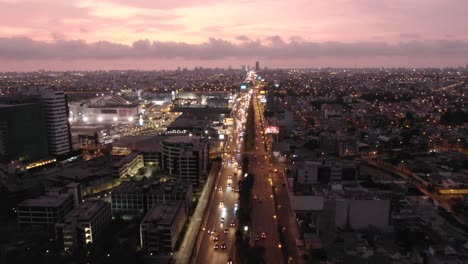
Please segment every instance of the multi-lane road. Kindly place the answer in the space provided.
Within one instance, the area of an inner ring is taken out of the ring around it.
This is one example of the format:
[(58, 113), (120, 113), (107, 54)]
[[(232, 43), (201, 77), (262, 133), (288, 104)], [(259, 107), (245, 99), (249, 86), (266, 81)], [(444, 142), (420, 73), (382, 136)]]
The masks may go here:
[(197, 249), (197, 254), (193, 257), (195, 263), (228, 263), (235, 260), (235, 233), (237, 223), (235, 210), (237, 210), (238, 194), (237, 190), (239, 181), (242, 174), (241, 168), (241, 164), (243, 140), (242, 133), (245, 126), (248, 103), (250, 96), (247, 94), (242, 94), (239, 98), (235, 105), (233, 110), (235, 123), (227, 136), (226, 144), (222, 156), (222, 166), (220, 172), (215, 180), (214, 189), (211, 196), (198, 238), (196, 245)]
[[(296, 220), (291, 199), (288, 181), (285, 175), (286, 169), (285, 165), (278, 162), (273, 158), (272, 151), (272, 147), (274, 140), (272, 135), (265, 135), (266, 154), (265, 162), (268, 162), (268, 174), (274, 188), (277, 202), (276, 207), (277, 219), (284, 241), (283, 241), (286, 245), (287, 258), (284, 259), (289, 263), (303, 263), (303, 260), (299, 257), (305, 253), (299, 250), (296, 244), (296, 240), (300, 238), (300, 232), (298, 224)], [(264, 106), (256, 99), (256, 116), (258, 117), (259, 125), (264, 127), (268, 126), (263, 114), (264, 110)]]
[[(248, 230), (251, 238), (251, 247), (256, 245), (265, 247), (265, 257), (266, 263), (284, 263), (283, 246), (280, 242), (278, 230), (284, 232), (288, 249), (287, 260), (291, 263), (297, 263), (297, 253), (295, 245), (295, 239), (299, 234), (292, 210), (288, 200), (288, 194), (285, 179), (281, 176), (284, 169), (280, 164), (275, 164), (271, 158), (271, 141), (265, 134), (265, 121), (263, 115), (263, 109), (259, 103), (256, 90), (252, 95), (244, 94), (239, 96), (239, 100), (234, 106), (234, 116), (235, 124), (230, 131), (223, 150), (222, 159), (222, 166), (220, 172), (215, 180), (214, 188), (208, 202), (207, 210), (198, 235), (193, 263), (232, 263), (236, 263), (235, 232), (237, 228), (236, 212), (238, 199), (237, 187), (238, 182), (245, 172), (241, 172), (242, 164), (242, 158), (244, 154), (248, 155), (250, 160), (248, 172), (255, 175), (255, 181), (252, 192), (252, 208), (251, 215), (252, 223)], [(243, 137), (250, 99), (253, 95), (253, 102), (255, 117), (255, 140), (254, 149), (247, 154), (243, 149)], [(275, 208), (272, 187), (276, 188), (276, 192), (278, 200), (278, 208)]]
[[(253, 152), (250, 155), (249, 172), (255, 175), (255, 181), (253, 189), (252, 222), (252, 231), (251, 235), (252, 241), (251, 243), (263, 246), (266, 250), (265, 255), (266, 263), (283, 263), (282, 245), (280, 243), (278, 232), (278, 219), (276, 214), (274, 200), (273, 201), (272, 182), (268, 173), (270, 165), (269, 154), (269, 149), (267, 149), (267, 139), (264, 133), (263, 121), (263, 114), (259, 108), (256, 92), (254, 92), (254, 98), (253, 102), (255, 115), (255, 144)], [(265, 238), (262, 238), (262, 233), (265, 233)]]

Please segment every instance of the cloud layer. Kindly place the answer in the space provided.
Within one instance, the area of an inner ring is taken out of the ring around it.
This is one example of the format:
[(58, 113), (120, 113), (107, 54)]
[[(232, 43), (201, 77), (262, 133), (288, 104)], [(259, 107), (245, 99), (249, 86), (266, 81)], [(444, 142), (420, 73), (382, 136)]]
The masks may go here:
[(467, 0), (329, 0), (325, 1), (295, 0), (84, 0), (0, 0), (0, 70), (45, 69), (54, 69), (114, 67), (120, 60), (122, 68), (142, 65), (141, 61), (145, 58), (149, 69), (153, 66), (163, 68), (172, 63), (176, 65), (242, 65), (257, 58), (269, 64), (284, 67), (302, 65), (360, 65), (422, 66), (465, 65), (468, 61)]
[(187, 60), (220, 60), (229, 58), (246, 59), (253, 57), (267, 59), (310, 59), (328, 57), (339, 59), (385, 57), (406, 57), (410, 58), (423, 57), (435, 58), (440, 57), (459, 57), (468, 58), (468, 42), (443, 40), (429, 42), (413, 40), (391, 44), (384, 42), (356, 42), (352, 43), (334, 42), (310, 42), (292, 38), (289, 42), (276, 35), (263, 40), (251, 40), (244, 36), (237, 39), (242, 41), (231, 42), (227, 40), (212, 38), (200, 44), (191, 44), (183, 42), (174, 42), (139, 40), (130, 45), (109, 42), (105, 41), (90, 43), (80, 40), (58, 40), (51, 42), (36, 41), (29, 38), (0, 38), (0, 59), (7, 60), (100, 60), (133, 59), (168, 59), (181, 58)]

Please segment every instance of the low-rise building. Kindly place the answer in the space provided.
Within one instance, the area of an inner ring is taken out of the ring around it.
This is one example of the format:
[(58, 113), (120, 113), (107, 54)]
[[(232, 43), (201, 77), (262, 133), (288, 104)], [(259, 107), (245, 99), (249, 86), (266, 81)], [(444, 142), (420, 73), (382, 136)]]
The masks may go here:
[(160, 182), (143, 182), (125, 181), (111, 193), (112, 207), (113, 214), (118, 213), (133, 215), (138, 215), (146, 212), (156, 205), (171, 201), (183, 201), (186, 213), (188, 212), (192, 203), (193, 191), (191, 184), (172, 181)]
[(360, 172), (359, 167), (359, 163), (352, 161), (344, 161), (322, 160), (310, 160), (306, 161), (297, 162), (296, 166), (297, 184), (327, 184), (331, 182), (354, 181), (358, 179)]
[(137, 152), (143, 154), (143, 159), (145, 166), (154, 166), (161, 167), (161, 142), (171, 136), (163, 135), (157, 135), (155, 136), (131, 136), (125, 137), (113, 143), (113, 148), (112, 153), (118, 155), (126, 155), (132, 152)]
[(56, 223), (60, 221), (74, 208), (79, 198), (75, 197), (78, 193), (74, 188), (56, 188), (54, 189), (50, 189), (45, 195), (30, 199), (28, 199), (18, 204), (17, 209), (18, 223), (21, 228), (33, 228), (52, 229)]
[(359, 230), (365, 230), (371, 227), (374, 227), (382, 231), (387, 231), (391, 229), (391, 213), (390, 200), (385, 193), (375, 192), (357, 185), (353, 186), (344, 186), (340, 184), (333, 184), (321, 190), (319, 186), (315, 188), (304, 188), (299, 192), (295, 192), (292, 198), (292, 205), (299, 223), (303, 228), (304, 233), (308, 233), (317, 236), (322, 232), (326, 232), (333, 231), (337, 228)]
[(140, 225), (140, 240), (142, 251), (148, 254), (157, 254), (173, 252), (177, 241), (186, 221), (186, 216), (183, 203), (179, 201), (180, 202), (169, 202), (155, 206), (145, 215)]
[(137, 173), (138, 169), (139, 169), (144, 166), (143, 161), (143, 157), (141, 154), (134, 152), (131, 153), (121, 158), (120, 157), (114, 161), (113, 160), (112, 167), (112, 176), (116, 178), (121, 178), (129, 175), (133, 175)]
[(87, 200), (68, 214), (67, 214), (63, 220), (56, 224), (56, 237), (65, 252), (70, 252), (79, 249), (85, 249), (89, 244), (94, 243), (101, 234), (103, 230), (111, 221), (112, 217), (110, 204), (102, 200), (94, 199), (92, 200)]

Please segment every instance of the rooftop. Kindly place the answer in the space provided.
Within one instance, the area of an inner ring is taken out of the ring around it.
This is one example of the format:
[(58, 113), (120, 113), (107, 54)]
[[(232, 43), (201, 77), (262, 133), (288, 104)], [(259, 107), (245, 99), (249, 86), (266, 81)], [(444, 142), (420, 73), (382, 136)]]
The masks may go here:
[(65, 217), (64, 222), (68, 223), (76, 221), (88, 221), (95, 217), (96, 214), (103, 208), (107, 205), (109, 204), (104, 201), (99, 199), (93, 199), (91, 200), (87, 200), (79, 205), (79, 207), (74, 209)]
[(113, 194), (124, 193), (142, 193), (144, 189), (153, 194), (172, 193), (186, 193), (191, 187), (189, 184), (172, 181), (160, 182), (156, 181), (150, 182), (142, 181), (138, 182), (134, 181), (123, 181), (119, 186), (114, 189)]
[(70, 193), (64, 193), (57, 196), (51, 195), (47, 195), (36, 197), (37, 198), (28, 199), (18, 204), (19, 207), (58, 207), (62, 205), (73, 194)]
[(175, 136), (167, 138), (164, 142), (171, 143), (177, 143), (190, 144), (194, 142), (194, 141), (198, 141), (200, 138), (201, 137), (193, 136), (184, 136), (180, 135), (182, 136)]
[(165, 226), (169, 226), (173, 224), (177, 215), (180, 210), (184, 210), (183, 202), (179, 201), (171, 201), (173, 202), (168, 202), (164, 204), (157, 205), (150, 210), (148, 212), (142, 220), (142, 224), (151, 223), (156, 226), (161, 225)]
[(119, 148), (125, 148), (136, 151), (143, 152), (160, 152), (160, 145), (162, 141), (166, 139), (171, 136), (163, 135), (158, 135), (154, 136), (142, 136), (126, 137), (120, 140), (113, 144), (114, 147)]

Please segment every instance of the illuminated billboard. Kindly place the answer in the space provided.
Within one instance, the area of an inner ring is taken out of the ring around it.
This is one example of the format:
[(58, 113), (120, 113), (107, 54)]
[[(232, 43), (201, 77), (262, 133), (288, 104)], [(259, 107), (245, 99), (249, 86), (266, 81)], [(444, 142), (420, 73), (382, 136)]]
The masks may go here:
[(268, 126), (265, 131), (265, 133), (270, 134), (278, 134), (279, 132), (279, 127), (277, 126)]
[(244, 83), (240, 85), (240, 89), (243, 90), (247, 90), (248, 86), (248, 85)]

